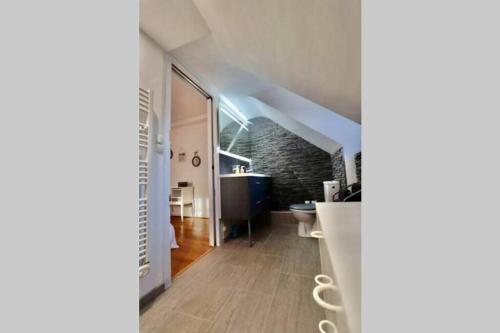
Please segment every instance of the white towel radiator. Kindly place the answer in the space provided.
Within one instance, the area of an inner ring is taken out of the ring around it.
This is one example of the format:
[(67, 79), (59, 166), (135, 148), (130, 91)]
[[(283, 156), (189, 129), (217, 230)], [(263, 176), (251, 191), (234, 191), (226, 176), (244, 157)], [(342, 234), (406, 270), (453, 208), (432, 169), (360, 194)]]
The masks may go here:
[(148, 190), (147, 192), (149, 169), (149, 150), (150, 142), (149, 138), (150, 132), (149, 121), (150, 117), (151, 95), (151, 91), (139, 87), (139, 158), (138, 171), (139, 189), (138, 230), (139, 240), (138, 244), (139, 256), (139, 277), (146, 275), (149, 271), (148, 235)]

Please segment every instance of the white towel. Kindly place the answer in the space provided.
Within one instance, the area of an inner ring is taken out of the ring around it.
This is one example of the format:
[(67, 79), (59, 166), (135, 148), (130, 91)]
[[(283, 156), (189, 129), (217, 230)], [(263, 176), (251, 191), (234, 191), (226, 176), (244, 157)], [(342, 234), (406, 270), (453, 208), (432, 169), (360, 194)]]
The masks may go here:
[(171, 223), (170, 225), (171, 243), (170, 241), (171, 248), (179, 248), (179, 247), (176, 241), (175, 233), (175, 229), (173, 225)]

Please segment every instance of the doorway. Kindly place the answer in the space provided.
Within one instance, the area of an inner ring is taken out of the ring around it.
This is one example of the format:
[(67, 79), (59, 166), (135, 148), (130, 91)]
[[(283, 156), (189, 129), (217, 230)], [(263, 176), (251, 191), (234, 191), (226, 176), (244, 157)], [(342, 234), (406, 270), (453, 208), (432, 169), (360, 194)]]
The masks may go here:
[(174, 278), (181, 273), (198, 259), (210, 251), (215, 244), (214, 234), (213, 199), (213, 160), (212, 129), (212, 98), (177, 67), (173, 64), (172, 69), (171, 123), (170, 136), (170, 162), (171, 166), (169, 202), (170, 206), (172, 228), (175, 233), (175, 241), (171, 246), (171, 274)]

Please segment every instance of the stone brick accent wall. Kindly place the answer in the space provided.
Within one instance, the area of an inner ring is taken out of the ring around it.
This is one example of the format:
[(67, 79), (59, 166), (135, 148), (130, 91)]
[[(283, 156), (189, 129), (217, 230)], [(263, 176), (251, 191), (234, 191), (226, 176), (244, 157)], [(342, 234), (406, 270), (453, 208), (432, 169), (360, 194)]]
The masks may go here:
[(358, 182), (361, 183), (361, 152), (360, 152), (355, 155), (355, 160), (356, 174)]
[[(238, 136), (236, 141), (230, 152), (244, 157), (251, 158), (251, 144), (250, 133), (243, 129)], [(229, 125), (225, 127), (223, 131), (220, 134), (219, 141), (220, 139), (220, 146), (222, 150), (227, 150), (230, 144), (240, 128), (240, 127), (235, 121)]]
[(331, 155), (332, 166), (333, 172), (333, 180), (337, 180), (340, 181), (342, 187), (348, 186), (347, 185), (346, 170), (344, 157), (343, 154), (343, 148), (339, 148), (335, 153)]
[[(333, 156), (280, 126), (267, 118), (258, 117), (249, 120), (253, 123), (249, 126), (249, 131), (242, 131), (231, 152), (251, 158), (254, 172), (272, 175), (272, 210), (288, 210), (291, 204), (304, 202), (306, 200), (324, 201), (323, 181), (330, 180), (343, 176), (345, 181), (345, 167), (342, 152), (336, 152)], [(227, 147), (240, 126), (235, 123), (227, 126), (222, 132), (220, 137), (221, 147)], [(247, 153), (250, 146), (250, 154)]]

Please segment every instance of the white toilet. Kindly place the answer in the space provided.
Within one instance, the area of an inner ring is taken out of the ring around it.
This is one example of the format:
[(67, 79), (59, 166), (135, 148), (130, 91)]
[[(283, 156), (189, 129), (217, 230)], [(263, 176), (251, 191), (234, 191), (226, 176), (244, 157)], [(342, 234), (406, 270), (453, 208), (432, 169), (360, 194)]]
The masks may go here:
[[(298, 235), (301, 237), (311, 237), (310, 232), (316, 230), (316, 210), (315, 203), (300, 203), (290, 205), (290, 210), (298, 222)], [(339, 181), (324, 181), (324, 190), (325, 202), (329, 202), (333, 201), (333, 197), (340, 189), (340, 185)]]
[(310, 234), (314, 229), (316, 222), (316, 212), (314, 203), (302, 203), (298, 204), (293, 204), (290, 206), (290, 210), (294, 216), (298, 221), (298, 235), (301, 237), (310, 237)]

